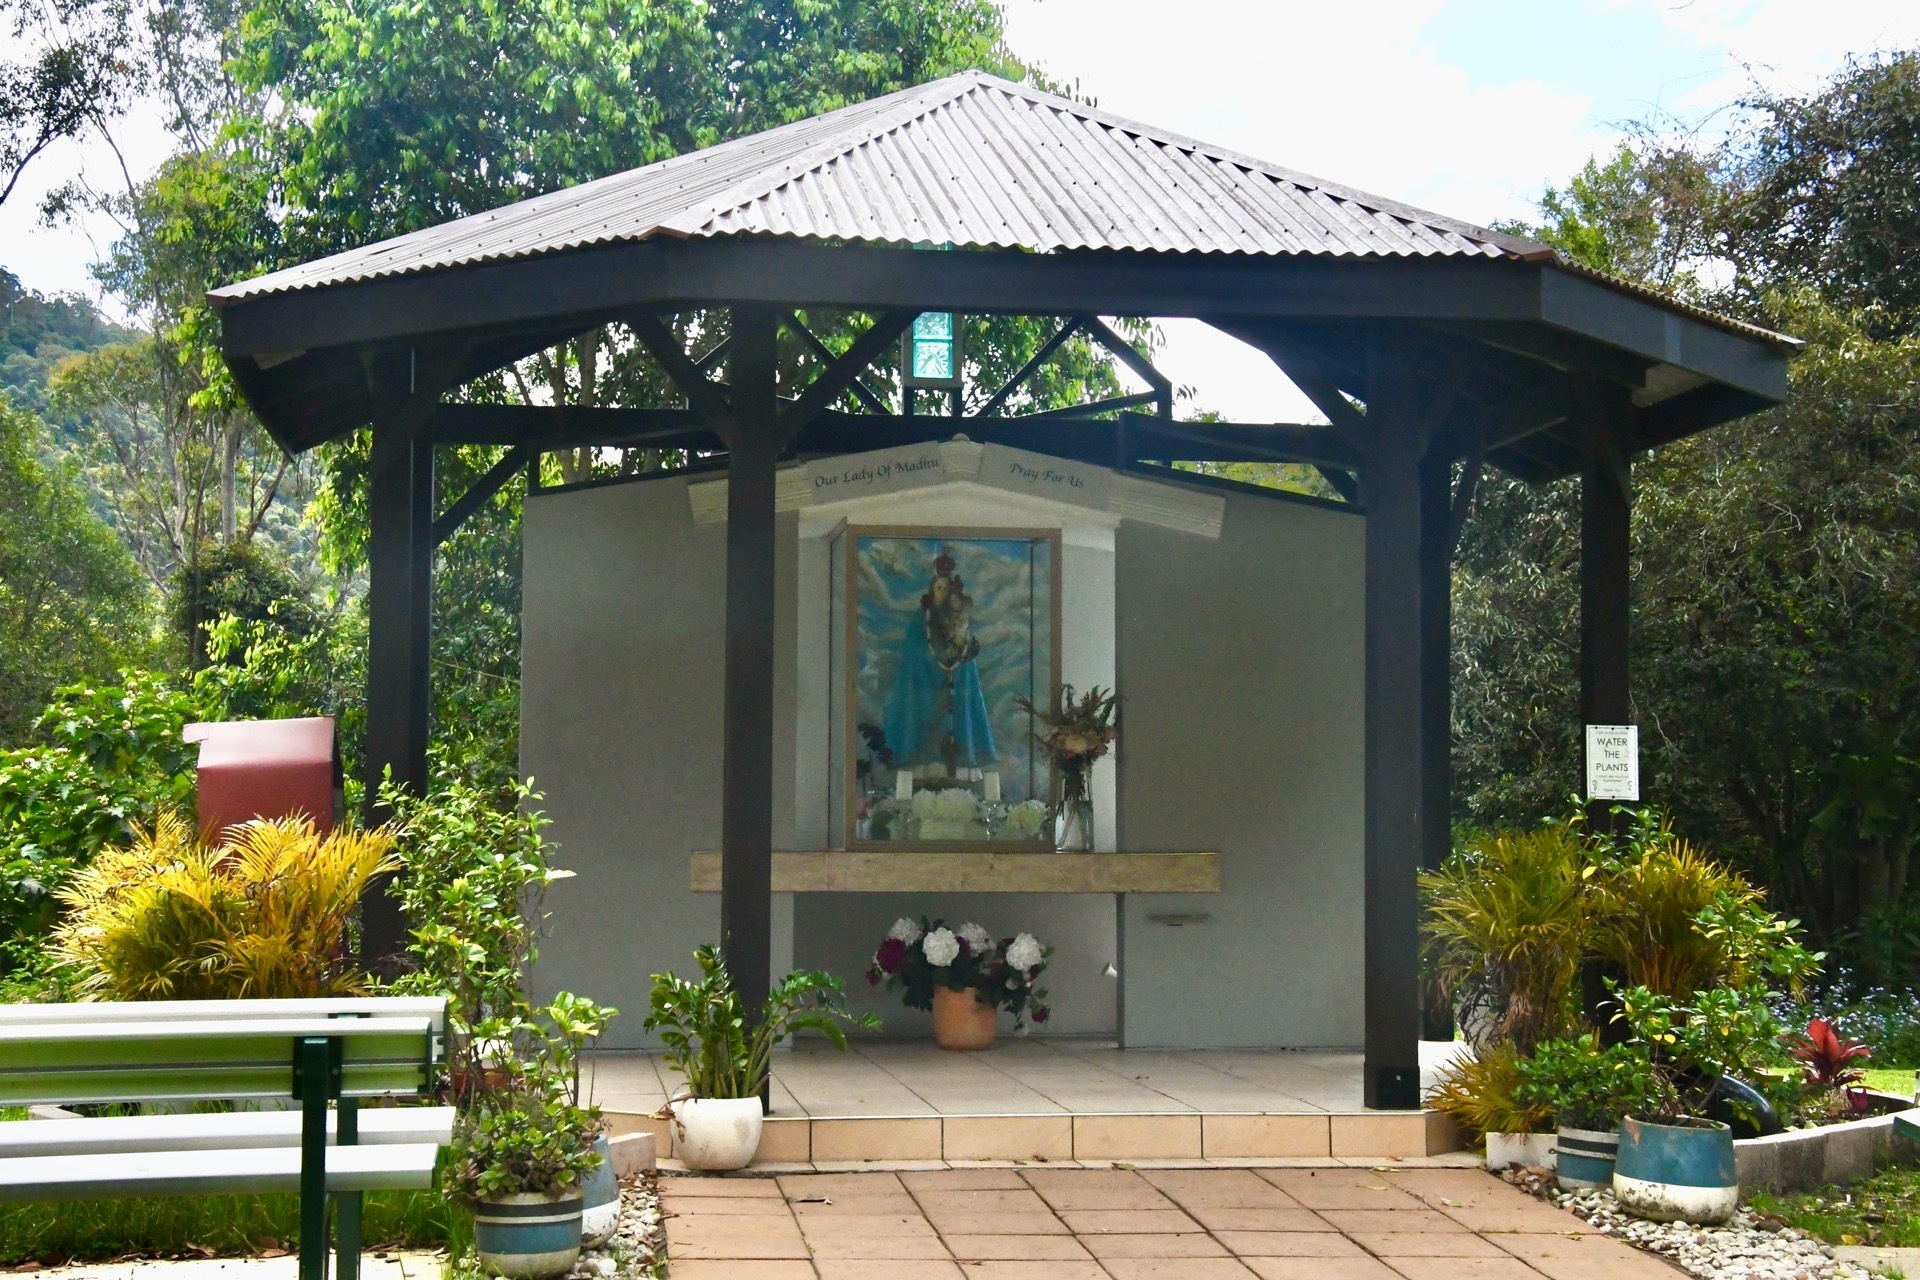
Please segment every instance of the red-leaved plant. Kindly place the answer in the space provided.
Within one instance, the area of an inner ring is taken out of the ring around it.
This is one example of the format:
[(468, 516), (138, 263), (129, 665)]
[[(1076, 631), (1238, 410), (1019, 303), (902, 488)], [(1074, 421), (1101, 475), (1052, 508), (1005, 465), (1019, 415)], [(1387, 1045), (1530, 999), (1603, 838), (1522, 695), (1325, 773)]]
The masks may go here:
[(1850, 1088), (1864, 1078), (1863, 1070), (1850, 1064), (1871, 1058), (1870, 1049), (1862, 1043), (1843, 1037), (1829, 1020), (1817, 1017), (1810, 1020), (1803, 1041), (1788, 1047), (1791, 1056), (1801, 1064), (1805, 1083), (1818, 1088), (1844, 1090), (1853, 1111), (1863, 1112), (1870, 1098), (1866, 1091)]

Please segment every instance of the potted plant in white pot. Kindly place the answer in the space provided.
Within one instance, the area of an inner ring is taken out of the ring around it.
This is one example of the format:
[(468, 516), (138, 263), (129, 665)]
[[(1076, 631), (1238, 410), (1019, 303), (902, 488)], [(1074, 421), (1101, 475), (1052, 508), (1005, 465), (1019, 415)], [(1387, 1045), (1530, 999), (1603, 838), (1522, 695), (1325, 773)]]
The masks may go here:
[(571, 1271), (580, 1253), (586, 1181), (605, 1158), (596, 1146), (601, 1125), (598, 1108), (580, 1105), (576, 1057), (580, 1043), (599, 1032), (613, 1011), (565, 994), (539, 1013), (491, 1018), (471, 1028), (473, 1043), (487, 1046), (488, 1068), (484, 1086), (471, 1090), (455, 1140), (455, 1180), (474, 1207), (476, 1252), (487, 1274), (518, 1280), (541, 1280)]
[(1004, 1009), (1013, 1015), (1017, 1030), (1024, 1030), (1028, 1017), (1036, 1024), (1045, 1024), (1051, 1013), (1043, 1002), (1047, 992), (1036, 984), (1054, 952), (1027, 932), (997, 940), (980, 925), (970, 922), (951, 929), (942, 920), (898, 919), (877, 948), (867, 975), (870, 984), (903, 991), (903, 1004), (933, 1013), (935, 1040), (945, 1049), (963, 1051), (988, 1048), (995, 1038), (999, 1012)]
[(744, 1168), (753, 1158), (759, 1144), (763, 1115), (760, 1093), (769, 1075), (772, 1048), (799, 1030), (815, 1030), (841, 1051), (847, 1044), (842, 1022), (877, 1029), (880, 1020), (871, 1014), (856, 1018), (845, 1009), (844, 984), (832, 975), (810, 971), (794, 971), (772, 988), (759, 1018), (750, 1025), (717, 948), (708, 945), (694, 952), (703, 977), (692, 983), (670, 973), (653, 975), (647, 1031), (659, 1031), (665, 1062), (683, 1077), (686, 1088), (669, 1102), (674, 1154), (691, 1169), (720, 1171)]

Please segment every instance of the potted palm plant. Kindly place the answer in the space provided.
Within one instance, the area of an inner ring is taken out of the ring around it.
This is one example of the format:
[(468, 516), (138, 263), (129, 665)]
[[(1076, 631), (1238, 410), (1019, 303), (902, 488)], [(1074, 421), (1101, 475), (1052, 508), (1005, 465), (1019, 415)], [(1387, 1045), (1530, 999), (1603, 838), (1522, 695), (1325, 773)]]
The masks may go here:
[(1595, 902), (1589, 881), (1586, 851), (1577, 832), (1565, 823), (1522, 832), (1491, 832), (1466, 843), (1437, 870), (1420, 877), (1426, 912), (1423, 928), (1426, 958), (1439, 993), (1450, 1002), (1471, 1050), (1446, 1071), (1431, 1104), (1485, 1136), (1488, 1167), (1548, 1165), (1552, 1160), (1552, 1110), (1546, 1104), (1517, 1102), (1518, 1064), (1532, 1055), (1535, 1045), (1563, 1031), (1575, 1008), (1580, 966), (1593, 926)]
[(843, 982), (828, 974), (809, 971), (792, 972), (772, 989), (758, 1019), (749, 1024), (718, 949), (709, 944), (694, 952), (703, 977), (694, 983), (670, 973), (653, 975), (647, 1031), (659, 1031), (665, 1062), (685, 1079), (685, 1090), (668, 1103), (675, 1155), (692, 1169), (719, 1171), (743, 1168), (750, 1163), (759, 1145), (763, 1113), (760, 1093), (768, 1079), (772, 1049), (800, 1029), (817, 1031), (839, 1050), (847, 1048), (843, 1022), (871, 1029), (880, 1025), (874, 1014), (856, 1018), (846, 1010)]

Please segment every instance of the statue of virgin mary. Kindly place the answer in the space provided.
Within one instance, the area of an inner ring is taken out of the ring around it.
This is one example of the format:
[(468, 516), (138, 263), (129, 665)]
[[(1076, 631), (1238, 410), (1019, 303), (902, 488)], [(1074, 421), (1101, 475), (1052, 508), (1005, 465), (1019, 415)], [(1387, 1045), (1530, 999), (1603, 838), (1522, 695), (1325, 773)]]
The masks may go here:
[(971, 633), (972, 600), (947, 548), (934, 560), (934, 574), (906, 628), (884, 716), (884, 733), (895, 766), (904, 767), (943, 762), (953, 768), (979, 768), (996, 761), (996, 752), (977, 664), (981, 644)]

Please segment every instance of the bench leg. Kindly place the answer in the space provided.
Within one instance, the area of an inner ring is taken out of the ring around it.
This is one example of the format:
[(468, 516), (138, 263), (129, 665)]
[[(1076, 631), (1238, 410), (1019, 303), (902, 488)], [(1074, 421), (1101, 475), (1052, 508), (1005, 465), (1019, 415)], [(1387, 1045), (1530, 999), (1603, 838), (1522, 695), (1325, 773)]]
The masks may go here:
[(328, 1106), (329, 1040), (323, 1037), (304, 1038), (299, 1045), (302, 1084), (301, 1097), (303, 1116), (301, 1142), (299, 1280), (327, 1280), (328, 1247), (326, 1173), (326, 1125)]
[[(364, 1193), (356, 1191), (335, 1194), (335, 1249), (338, 1280), (358, 1280), (360, 1267), (362, 1214)], [(342, 1098), (337, 1105), (337, 1143), (342, 1146), (358, 1145), (358, 1099)]]

